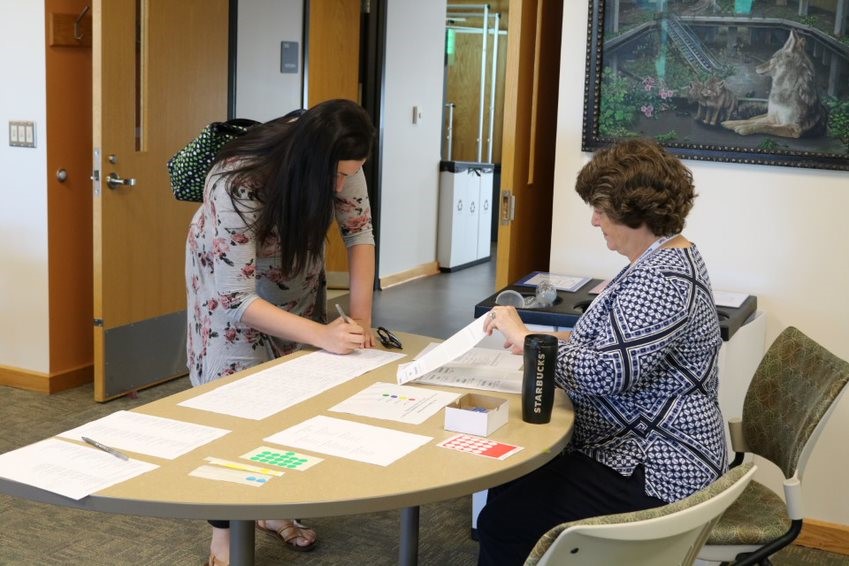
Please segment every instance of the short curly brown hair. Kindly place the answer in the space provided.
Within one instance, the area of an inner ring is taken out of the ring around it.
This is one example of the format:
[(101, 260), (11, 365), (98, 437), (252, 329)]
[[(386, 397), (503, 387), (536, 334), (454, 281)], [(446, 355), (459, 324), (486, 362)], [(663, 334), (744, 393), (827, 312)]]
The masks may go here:
[(604, 213), (612, 220), (632, 228), (637, 228), (644, 224), (657, 236), (669, 236), (681, 232), (696, 195), (690, 170), (685, 167), (678, 158), (667, 152), (655, 141), (647, 139), (633, 139), (619, 142), (596, 153), (591, 161), (582, 168), (577, 177), (576, 191), (586, 203)]

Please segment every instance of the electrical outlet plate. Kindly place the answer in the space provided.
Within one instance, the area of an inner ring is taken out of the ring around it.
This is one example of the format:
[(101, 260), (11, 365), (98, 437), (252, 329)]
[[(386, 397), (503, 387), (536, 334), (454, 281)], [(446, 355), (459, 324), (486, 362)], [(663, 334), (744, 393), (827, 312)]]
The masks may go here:
[(35, 122), (31, 121), (9, 121), (9, 145), (15, 147), (23, 147), (36, 148)]

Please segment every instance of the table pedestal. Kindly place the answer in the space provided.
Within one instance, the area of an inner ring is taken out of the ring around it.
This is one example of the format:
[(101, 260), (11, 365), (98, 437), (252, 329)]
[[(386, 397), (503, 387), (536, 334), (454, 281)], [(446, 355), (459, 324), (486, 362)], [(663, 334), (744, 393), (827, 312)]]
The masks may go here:
[(401, 530), (399, 560), (399, 565), (406, 566), (416, 566), (418, 554), (419, 518), (420, 508), (417, 506), (401, 509)]
[(255, 521), (251, 520), (238, 520), (236, 521), (230, 520), (230, 533), (231, 537), (230, 546), (230, 562), (231, 566), (254, 566), (255, 544)]

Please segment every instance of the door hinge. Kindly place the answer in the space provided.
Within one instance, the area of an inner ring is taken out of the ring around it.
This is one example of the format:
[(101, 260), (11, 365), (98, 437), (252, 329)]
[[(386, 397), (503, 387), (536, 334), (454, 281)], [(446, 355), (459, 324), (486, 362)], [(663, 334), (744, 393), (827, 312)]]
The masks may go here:
[(370, 14), (370, 4), (371, 4), (370, 0), (362, 0), (361, 5), (361, 13), (366, 14)]
[(103, 319), (99, 318), (94, 318), (93, 321), (93, 325), (96, 327), (103, 327), (104, 324)]
[(515, 217), (515, 211), (516, 199), (514, 194), (510, 190), (501, 191), (500, 220), (500, 224), (505, 225), (511, 223)]

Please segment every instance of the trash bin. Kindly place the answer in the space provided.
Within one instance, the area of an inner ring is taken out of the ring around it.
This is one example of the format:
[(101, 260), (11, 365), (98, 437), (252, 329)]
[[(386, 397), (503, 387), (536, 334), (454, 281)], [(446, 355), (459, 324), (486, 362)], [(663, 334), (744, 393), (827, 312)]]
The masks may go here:
[(493, 204), (493, 176), (496, 166), (488, 163), (453, 161), (440, 161), (437, 249), (437, 258), (441, 271), (452, 271), (489, 261), (491, 253), (491, 243)]

